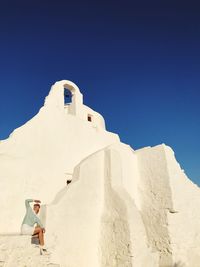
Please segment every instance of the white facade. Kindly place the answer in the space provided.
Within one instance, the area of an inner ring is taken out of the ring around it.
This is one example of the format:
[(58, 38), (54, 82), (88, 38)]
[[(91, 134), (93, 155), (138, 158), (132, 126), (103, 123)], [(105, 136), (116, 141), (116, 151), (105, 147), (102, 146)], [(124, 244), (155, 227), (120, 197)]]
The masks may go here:
[[(106, 131), (103, 117), (99, 114), (83, 104), (83, 98), (77, 86), (68, 80), (55, 83), (46, 99), (45, 103), (37, 115), (20, 128), (16, 129), (8, 139), (0, 141), (0, 177), (1, 199), (0, 203), (1, 213), (0, 228), (0, 254), (4, 255), (1, 249), (1, 241), (10, 249), (11, 253), (5, 256), (3, 260), (7, 267), (13, 267), (13, 262), (17, 261), (16, 251), (20, 251), (16, 244), (26, 244), (29, 261), (25, 255), (18, 260), (18, 266), (48, 266), (47, 261), (40, 261), (33, 252), (33, 248), (28, 246), (27, 239), (20, 236), (14, 238), (8, 235), (19, 232), (24, 213), (24, 202), (25, 198), (41, 199), (46, 208), (42, 215), (46, 228), (46, 243), (52, 253), (48, 263), (56, 263), (63, 267), (169, 267), (177, 266), (198, 267), (200, 260), (200, 216), (198, 211), (200, 207), (200, 189), (188, 179), (176, 161), (172, 150), (165, 145), (160, 145), (153, 148), (149, 147), (135, 151), (129, 146), (120, 142), (118, 135)], [(64, 88), (68, 88), (72, 95), (72, 103), (66, 105), (64, 101)], [(66, 186), (66, 180), (73, 180), (70, 184)]]

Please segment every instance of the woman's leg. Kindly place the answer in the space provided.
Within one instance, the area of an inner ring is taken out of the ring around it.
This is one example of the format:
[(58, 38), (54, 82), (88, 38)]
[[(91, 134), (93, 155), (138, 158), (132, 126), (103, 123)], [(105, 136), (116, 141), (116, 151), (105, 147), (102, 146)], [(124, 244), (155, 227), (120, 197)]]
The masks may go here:
[(43, 231), (41, 227), (36, 227), (33, 234), (34, 235), (38, 234), (39, 238), (39, 242), (42, 247), (44, 244), (44, 236)]

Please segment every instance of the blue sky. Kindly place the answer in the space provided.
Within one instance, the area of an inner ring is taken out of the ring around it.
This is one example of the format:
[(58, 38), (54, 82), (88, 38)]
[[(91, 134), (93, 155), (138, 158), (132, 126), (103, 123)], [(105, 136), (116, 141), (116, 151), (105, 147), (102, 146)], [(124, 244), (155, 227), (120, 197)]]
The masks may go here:
[(106, 121), (108, 130), (119, 134), (122, 141), (129, 144), (135, 149), (162, 143), (166, 143), (174, 149), (177, 159), (187, 174), (195, 183), (200, 184), (200, 104), (200, 10), (200, 6), (191, 2), (177, 1), (77, 1), (72, 2), (66, 1), (19, 1), (1, 1), (0, 8), (0, 139), (5, 139), (17, 127), (23, 124), (37, 113), (50, 89), (51, 84), (58, 80), (67, 79), (74, 81), (80, 88), (84, 96), (85, 103), (103, 115)]

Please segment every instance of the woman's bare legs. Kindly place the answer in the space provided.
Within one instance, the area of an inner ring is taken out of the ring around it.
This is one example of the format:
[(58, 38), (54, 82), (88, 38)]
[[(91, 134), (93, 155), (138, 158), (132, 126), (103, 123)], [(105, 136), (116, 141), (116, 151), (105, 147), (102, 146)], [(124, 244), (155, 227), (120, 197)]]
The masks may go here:
[(39, 240), (40, 245), (43, 246), (44, 246), (44, 236), (43, 229), (40, 227), (36, 227), (33, 234), (34, 235), (38, 234)]

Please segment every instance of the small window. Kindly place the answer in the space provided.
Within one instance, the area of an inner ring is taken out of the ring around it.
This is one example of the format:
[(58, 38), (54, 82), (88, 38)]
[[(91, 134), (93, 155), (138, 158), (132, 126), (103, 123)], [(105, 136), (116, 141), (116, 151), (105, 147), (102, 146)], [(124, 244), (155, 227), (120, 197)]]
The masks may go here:
[(67, 180), (66, 183), (68, 185), (73, 181), (71, 180)]
[(88, 115), (88, 121), (91, 122), (92, 122), (92, 115)]

